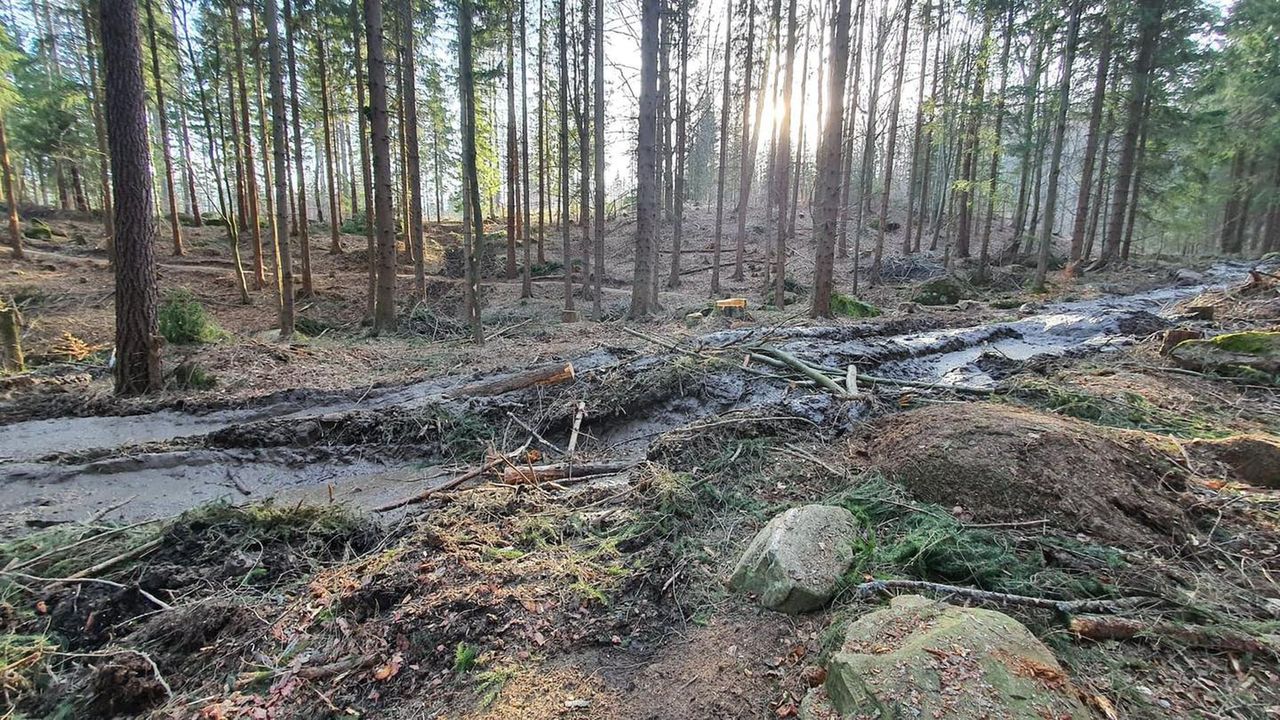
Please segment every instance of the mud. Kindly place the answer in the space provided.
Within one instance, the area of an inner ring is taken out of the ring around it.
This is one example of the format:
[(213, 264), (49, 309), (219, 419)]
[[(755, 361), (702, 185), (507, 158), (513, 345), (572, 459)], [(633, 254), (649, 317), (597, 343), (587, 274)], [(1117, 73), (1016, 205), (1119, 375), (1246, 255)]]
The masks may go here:
[[(585, 453), (639, 459), (652, 439), (663, 432), (732, 411), (799, 417), (828, 437), (847, 432), (872, 412), (866, 403), (839, 402), (828, 395), (666, 353), (647, 355), (623, 348), (604, 347), (571, 359), (579, 378), (568, 386), (527, 389), (485, 399), (452, 398), (450, 393), (480, 377), (457, 373), (409, 385), (337, 393), (296, 391), (272, 395), (240, 407), (172, 408), (134, 415), (58, 418), (12, 423), (0, 435), (0, 481), (5, 487), (0, 535), (20, 534), (24, 525), (83, 520), (124, 501), (105, 518), (127, 520), (161, 517), (213, 500), (237, 502), (267, 498), (322, 500), (372, 507), (420, 489), (412, 486), (436, 482), (490, 445), (509, 449), (529, 436), (509, 419), (509, 413), (537, 426), (553, 443), (566, 444), (578, 399), (588, 407), (578, 447)], [(713, 350), (770, 342), (812, 362), (842, 369), (854, 364), (863, 373), (949, 385), (992, 387), (1002, 378), (1037, 364), (1125, 347), (1166, 326), (1172, 305), (1213, 285), (1243, 279), (1247, 266), (1224, 264), (1205, 274), (1205, 284), (1164, 288), (1138, 294), (1059, 304), (1027, 317), (957, 328), (958, 316), (946, 314), (827, 326), (725, 330), (698, 337), (693, 346)], [(452, 417), (488, 430), (452, 433), (440, 420)], [(524, 368), (515, 367), (484, 379), (500, 379)]]

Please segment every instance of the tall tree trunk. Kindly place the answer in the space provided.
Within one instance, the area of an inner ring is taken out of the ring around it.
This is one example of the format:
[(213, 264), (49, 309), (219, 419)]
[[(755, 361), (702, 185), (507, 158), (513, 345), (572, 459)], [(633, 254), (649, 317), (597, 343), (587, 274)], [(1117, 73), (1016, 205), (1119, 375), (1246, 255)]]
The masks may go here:
[[(1145, 119), (1150, 107), (1150, 100), (1148, 100), (1134, 164), (1135, 168), (1132, 183), (1132, 193), (1127, 208), (1127, 215), (1123, 240), (1121, 247), (1121, 258), (1124, 262), (1129, 259), (1131, 245), (1136, 223), (1137, 210), (1142, 190), (1142, 177), (1145, 166), (1145, 158), (1149, 127)], [(1249, 192), (1246, 180), (1246, 188), (1242, 200), (1240, 211), (1240, 221), (1237, 227), (1237, 237), (1234, 244), (1243, 249), (1243, 237), (1248, 215)], [(1252, 176), (1252, 170), (1247, 175)]]
[(1083, 0), (1074, 0), (1071, 7), (1066, 40), (1063, 51), (1057, 113), (1055, 123), (1045, 208), (1045, 219), (1041, 227), (1037, 268), (1033, 285), (1033, 292), (1044, 292), (1052, 241), (1064, 142), (1070, 101), (1071, 75), (1074, 63)]
[(984, 19), (973, 89), (968, 110), (967, 129), (962, 141), (961, 158), (961, 181), (953, 190), (953, 203), (957, 209), (959, 225), (953, 255), (958, 258), (969, 258), (970, 254), (973, 207), (973, 189), (976, 183), (979, 134), (989, 62), (983, 50), (989, 38), (992, 20), (989, 15)]
[[(930, 35), (934, 22), (930, 16), (930, 5), (925, 5), (922, 21), (924, 28), (920, 58), (920, 72), (916, 108), (912, 138), (911, 161), (908, 180), (908, 199), (904, 227), (903, 254), (911, 254), (914, 250), (912, 242), (914, 225), (913, 221), (917, 191), (925, 111), (925, 80), (928, 69), (928, 56)], [(936, 68), (935, 66), (934, 81), (936, 87)]]
[(246, 215), (244, 224), (248, 225), (252, 235), (254, 255), (254, 289), (262, 290), (266, 281), (258, 203), (257, 177), (254, 164), (252, 131), (249, 117), (247, 84), (245, 78), (241, 23), (239, 13), (239, 0), (233, 0), (228, 10), (231, 15), (235, 67), (238, 89), (238, 101), (240, 114), (239, 131), (241, 142), (242, 166), (241, 175), (243, 179)]
[(592, 252), (590, 222), (590, 136), (588, 99), (591, 93), (590, 69), (590, 0), (582, 0), (582, 25), (580, 66), (574, 87), (575, 101), (573, 105), (577, 121), (577, 129), (579, 144), (579, 217), (582, 228), (581, 244), (583, 289), (584, 297), (592, 292)]
[[(505, 277), (509, 280), (514, 279), (517, 273), (516, 246), (518, 189), (518, 142), (515, 119), (514, 24), (510, 7), (507, 14), (505, 66), (506, 72), (507, 108), (506, 137), (506, 195), (507, 201), (506, 224), (507, 228), (506, 237)], [(566, 272), (570, 272), (570, 265), (566, 261)]]
[(810, 310), (811, 317), (827, 317), (831, 315), (831, 297), (833, 289), (834, 259), (840, 211), (842, 206), (841, 187), (844, 183), (844, 95), (848, 71), (851, 0), (836, 0), (833, 35), (829, 56), (828, 97), (824, 127), (817, 154), (813, 222), (816, 239), (814, 296)]
[(1119, 254), (1126, 216), (1128, 195), (1132, 180), (1138, 143), (1151, 77), (1151, 70), (1164, 8), (1164, 0), (1142, 0), (1139, 4), (1139, 21), (1141, 28), (1138, 46), (1138, 54), (1133, 67), (1130, 95), (1127, 104), (1127, 117), (1119, 155), (1113, 192), (1111, 214), (1108, 221), (1102, 249), (1098, 259), (1090, 268), (1096, 270), (1105, 266)]
[(545, 86), (546, 69), (545, 64), (545, 32), (546, 18), (543, 0), (539, 0), (538, 77), (538, 143), (539, 217), (537, 247), (537, 261), (539, 265), (545, 265), (545, 233), (547, 192), (548, 188), (546, 160), (547, 146), (545, 133), (547, 120)]
[(787, 36), (782, 91), (782, 113), (778, 127), (778, 139), (775, 160), (776, 179), (779, 199), (775, 246), (774, 305), (781, 310), (785, 305), (786, 255), (786, 220), (789, 200), (787, 196), (790, 182), (792, 121), (791, 94), (794, 76), (794, 65), (797, 36), (797, 0), (788, 0)]
[[(605, 174), (604, 124), (605, 120), (604, 61), (604, 0), (594, 0), (595, 17), (594, 34), (594, 74), (593, 78), (594, 108), (594, 214), (595, 284), (593, 296), (593, 315), (597, 321), (603, 321), (602, 290), (604, 273)], [(527, 149), (526, 145), (526, 168), (527, 164)], [(526, 194), (526, 210), (528, 205)]]
[(142, 71), (142, 55), (138, 34), (137, 3), (132, 0), (100, 0), (100, 16), (105, 79), (106, 117), (111, 163), (114, 173), (114, 236), (116, 240), (115, 289), (115, 393), (122, 395), (136, 395), (161, 389), (160, 342), (157, 333), (157, 291), (154, 250), (156, 231), (151, 184), (150, 148), (147, 129), (145, 87)]
[(19, 225), (19, 218), (17, 204), (17, 196), (13, 171), (8, 150), (8, 133), (4, 118), (0, 114), (0, 168), (7, 207), (7, 214), (9, 241), (14, 259), (24, 259), (23, 238)]
[(479, 270), (476, 254), (477, 245), (483, 241), (483, 220), (481, 214), (481, 202), (476, 163), (475, 90), (472, 51), (472, 0), (460, 0), (458, 20), (459, 30), (459, 90), (462, 113), (461, 119), (464, 247), (466, 258), (466, 310), (474, 341), (481, 346), (484, 342), (480, 303)]
[[(366, 239), (367, 268), (366, 315), (370, 320), (375, 316), (379, 259), (379, 253), (375, 229), (375, 215), (371, 157), (369, 112), (366, 103), (366, 65), (362, 57), (362, 39), (364, 27), (361, 8), (362, 0), (351, 0), (350, 16), (354, 63), (356, 71), (356, 96), (360, 152), (362, 193), (364, 204), (363, 216)], [(304, 183), (300, 174), (298, 184)]]
[(1094, 178), (1094, 167), (1097, 159), (1111, 58), (1112, 36), (1112, 22), (1108, 10), (1101, 19), (1101, 35), (1097, 68), (1090, 109), (1089, 119), (1072, 230), (1069, 261), (1073, 266), (1082, 259)]
[(271, 105), (271, 143), (273, 158), (273, 172), (275, 191), (273, 232), (280, 255), (279, 265), (281, 277), (281, 303), (279, 319), (280, 338), (285, 341), (291, 338), (295, 330), (293, 273), (288, 235), (288, 178), (286, 166), (286, 151), (285, 129), (287, 120), (284, 90), (282, 53), (276, 0), (265, 0), (265, 14), (264, 21), (267, 27), (268, 65)]
[[(189, 209), (194, 227), (203, 226), (192, 158), (192, 148), (187, 107), (184, 74), (180, 56), (175, 53), (175, 64), (176, 68), (175, 85), (180, 118), (181, 150)], [(176, 42), (179, 32), (176, 13), (171, 13), (171, 29)]]
[(656, 241), (658, 206), (657, 148), (656, 143), (658, 112), (658, 40), (661, 0), (641, 0), (641, 64), (639, 110), (637, 134), (637, 228), (632, 292), (629, 313), (630, 319), (643, 319), (650, 313), (650, 284), (656, 269), (652, 263)]
[[(395, 300), (396, 252), (395, 225), (392, 203), (393, 192), (390, 157), (391, 147), (390, 143), (382, 0), (364, 0), (365, 33), (367, 46), (367, 74), (369, 89), (369, 102), (368, 111), (370, 119), (372, 167), (377, 248), (377, 270), (374, 321), (374, 332), (393, 331), (397, 324)], [(466, 20), (469, 30), (470, 18), (468, 13)]]
[(330, 88), (326, 47), (328, 40), (322, 32), (323, 22), (316, 22), (316, 57), (320, 83), (321, 125), (324, 147), (324, 167), (329, 209), (330, 244), (329, 253), (333, 255), (342, 253), (340, 233), (341, 217), (339, 206), (340, 191), (335, 179), (333, 130), (330, 103)]
[(892, 185), (901, 96), (906, 60), (912, 5), (912, 0), (906, 0), (904, 6), (904, 18), (901, 29), (901, 37), (897, 61), (897, 69), (889, 113), (889, 124), (884, 161), (884, 180), (878, 219), (877, 236), (869, 279), (873, 284), (879, 281), (881, 271), (885, 237), (887, 230), (889, 205)]
[[(264, 89), (264, 77), (261, 53), (263, 41), (256, 14), (250, 11), (250, 36), (253, 42), (249, 52), (254, 61), (254, 81), (258, 114), (259, 145), (261, 149), (262, 173), (267, 222), (272, 226), (276, 221), (275, 197), (271, 190), (274, 186), (272, 152), (268, 124), (269, 110)], [(271, 281), (278, 310), (283, 305), (280, 246), (276, 227), (267, 227), (268, 251), (272, 260)]]
[[(405, 120), (406, 155), (409, 195), (405, 199), (409, 207), (409, 231), (414, 257), (415, 291), (418, 299), (426, 299), (425, 273), (421, 165), (417, 107), (417, 83), (414, 32), (413, 0), (404, 0), (402, 63), (404, 67), (404, 95), (403, 100)], [(331, 205), (335, 225), (340, 224), (336, 199)]]
[[(748, 203), (753, 176), (756, 147), (756, 140), (752, 134), (753, 125), (750, 118), (752, 79), (754, 64), (755, 12), (755, 0), (744, 0), (749, 8), (746, 14), (747, 33), (742, 100), (742, 147), (740, 153), (742, 159), (739, 174), (739, 195), (737, 211), (737, 229), (735, 239), (735, 261), (732, 279), (739, 282), (744, 281), (744, 266), (746, 223), (748, 211)], [(760, 95), (757, 101), (757, 116), (763, 107), (764, 84), (762, 76)], [(760, 123), (756, 123), (757, 131)]]
[(1033, 149), (1036, 145), (1036, 119), (1035, 110), (1037, 105), (1040, 79), (1043, 71), (1043, 58), (1047, 41), (1045, 37), (1045, 21), (1042, 20), (1033, 38), (1034, 45), (1030, 70), (1031, 76), (1027, 86), (1024, 102), (1022, 124), (1022, 147), (1019, 162), (1019, 174), (1018, 197), (1013, 220), (1013, 240), (1010, 247), (1004, 254), (1009, 257), (1016, 256), (1020, 251), (1023, 234), (1027, 229), (1026, 225), (1031, 175)]
[[(286, 32), (287, 59), (290, 85), (292, 142), (293, 148), (293, 166), (296, 188), (296, 223), (298, 240), (301, 251), (301, 295), (308, 298), (314, 296), (314, 288), (311, 261), (307, 199), (301, 125), (300, 97), (296, 56), (295, 30), (302, 30), (294, 24), (292, 0), (282, 0)], [(299, 25), (302, 19), (300, 15), (296, 20)]]
[(985, 283), (988, 279), (990, 252), (990, 243), (994, 217), (1002, 151), (1003, 131), (1008, 73), (1008, 64), (1013, 33), (1013, 10), (1011, 7), (1007, 13), (1002, 46), (1000, 64), (1001, 79), (999, 92), (994, 101), (996, 116), (988, 174), (987, 205), (980, 242), (979, 261), (976, 278), (979, 283)]
[(169, 209), (174, 256), (184, 255), (183, 243), (169, 141), (167, 112), (165, 104), (164, 83), (161, 75), (153, 3), (146, 2), (147, 19), (153, 81), (163, 162), (165, 170), (165, 185)]
[[(719, 130), (717, 136), (719, 140), (716, 200), (716, 216), (713, 234), (712, 277), (710, 291), (713, 298), (720, 297), (720, 267), (722, 244), (724, 205), (724, 198), (728, 152), (728, 143), (732, 54), (733, 3), (729, 0), (726, 4), (725, 33)], [(749, 86), (744, 86), (742, 96), (745, 105), (749, 106), (748, 98), (750, 90)], [(748, 24), (753, 24), (753, 18), (746, 15)], [(744, 0), (744, 10), (748, 3)], [(745, 154), (745, 144), (741, 152)]]
[(559, 75), (558, 98), (559, 125), (558, 129), (560, 224), (562, 244), (562, 260), (564, 264), (564, 304), (562, 318), (564, 322), (576, 322), (577, 315), (574, 305), (572, 275), (572, 257), (570, 216), (568, 85), (569, 86), (566, 0), (557, 0), (558, 23), (557, 28), (557, 46), (559, 54)]
[[(520, 16), (521, 90), (521, 175), (520, 182), (523, 204), (521, 234), (521, 241), (523, 256), (522, 281), (521, 298), (532, 298), (531, 251), (531, 215), (529, 161), (529, 116), (528, 109), (529, 101), (527, 85), (528, 74), (527, 69), (528, 52), (527, 41), (527, 15), (526, 0), (520, 0)], [(437, 168), (437, 184), (439, 180)]]
[[(688, 43), (690, 31), (688, 9), (689, 0), (677, 0), (680, 20), (678, 47), (678, 82), (676, 116), (676, 155), (674, 173), (674, 220), (672, 240), (671, 270), (667, 285), (670, 289), (680, 287), (680, 262), (683, 236), (686, 175), (687, 137), (687, 127), (689, 108), (688, 97)], [(732, 6), (732, 0), (727, 0), (726, 4)]]
[(109, 261), (114, 263), (114, 253), (113, 232), (114, 226), (111, 181), (105, 123), (102, 109), (103, 103), (97, 61), (98, 56), (96, 23), (92, 20), (90, 6), (97, 12), (97, 3), (81, 3), (82, 22), (85, 28), (86, 44), (86, 53), (89, 75), (89, 100), (91, 105), (95, 136), (98, 152), (99, 183), (102, 194), (102, 214), (105, 245)]

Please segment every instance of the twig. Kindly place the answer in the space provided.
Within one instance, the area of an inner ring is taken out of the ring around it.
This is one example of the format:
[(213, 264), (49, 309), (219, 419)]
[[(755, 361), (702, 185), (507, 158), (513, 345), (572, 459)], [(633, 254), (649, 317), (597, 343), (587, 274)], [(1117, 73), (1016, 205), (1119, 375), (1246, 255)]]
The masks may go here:
[[(99, 584), (120, 589), (131, 589), (126, 585), (113, 581), (97, 578), (80, 577), (76, 578), (48, 578), (11, 571), (0, 571), (0, 575), (17, 577), (38, 582), (44, 582), (53, 585), (66, 583), (89, 584)], [(163, 610), (173, 610), (172, 606), (139, 587), (135, 587), (139, 594)]]
[(546, 447), (562, 455), (566, 454), (564, 450), (557, 445), (544, 438), (538, 431), (523, 421), (509, 410), (506, 414), (522, 428), (528, 432), (538, 441)]
[(128, 497), (121, 501), (114, 504), (95, 513), (86, 520), (84, 524), (91, 525), (96, 523), (104, 518), (108, 514), (122, 507), (138, 497), (136, 494)]
[(772, 356), (816, 382), (834, 394), (838, 397), (849, 397), (848, 391), (825, 374), (802, 362), (793, 355), (776, 348), (760, 348), (759, 351)]
[(3, 570), (12, 571), (20, 570), (31, 567), (60, 553), (74, 549), (97, 540), (104, 539), (110, 536), (145, 525), (152, 524), (158, 520), (147, 520), (128, 525), (113, 528), (82, 539), (69, 545), (57, 547), (22, 562), (3, 568)]
[(453, 489), (472, 479), (480, 476), (507, 461), (507, 458), (518, 455), (527, 449), (530, 442), (526, 441), (519, 449), (506, 454), (499, 454), (484, 463), (441, 485), (426, 489), (417, 495), (395, 501), (373, 508), (373, 512), (381, 513), (386, 512), (414, 504), (422, 503), (438, 493)]
[(1056, 611), (1062, 614), (1087, 613), (1113, 613), (1151, 601), (1147, 597), (1131, 597), (1112, 600), (1084, 600), (1066, 601), (1026, 596), (916, 580), (876, 580), (858, 585), (855, 590), (859, 596), (890, 595), (896, 590), (920, 591), (964, 597), (985, 604), (1026, 606)]
[(581, 423), (586, 413), (586, 405), (584, 401), (578, 401), (572, 425), (570, 437), (568, 443), (566, 455), (571, 458), (576, 448), (580, 432)]
[(68, 580), (76, 580), (95, 575), (122, 562), (142, 556), (157, 548), (162, 544), (163, 538), (157, 538), (126, 551), (69, 576)]

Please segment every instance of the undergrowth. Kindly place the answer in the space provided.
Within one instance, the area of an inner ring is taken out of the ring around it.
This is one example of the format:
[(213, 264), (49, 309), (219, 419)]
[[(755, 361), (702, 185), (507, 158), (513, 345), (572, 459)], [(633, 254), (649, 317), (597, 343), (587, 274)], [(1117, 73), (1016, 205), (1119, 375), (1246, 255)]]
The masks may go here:
[(1057, 565), (1053, 559), (1059, 552), (1082, 558), (1089, 567), (1117, 568), (1122, 562), (1119, 553), (1109, 548), (1086, 544), (1061, 537), (1041, 535), (1015, 540), (1011, 535), (966, 526), (940, 506), (911, 501), (900, 487), (875, 476), (867, 476), (828, 502), (847, 508), (868, 530), (855, 547), (855, 562), (846, 576), (847, 585), (856, 585), (870, 578), (901, 577), (977, 587), (984, 590), (1066, 599), (1115, 596), (1116, 588), (1101, 579), (1099, 575)]
[(1120, 392), (1107, 396), (1097, 395), (1039, 378), (1029, 378), (1020, 380), (1006, 397), (1027, 405), (1100, 425), (1117, 428), (1140, 430), (1184, 438), (1222, 438), (1233, 434), (1230, 429), (1219, 425), (1208, 418), (1188, 412), (1178, 412), (1159, 407), (1141, 395), (1131, 392)]
[(188, 289), (177, 289), (168, 293), (158, 312), (158, 327), (161, 334), (168, 342), (175, 344), (189, 344), (213, 342), (226, 335), (208, 315), (203, 306)]

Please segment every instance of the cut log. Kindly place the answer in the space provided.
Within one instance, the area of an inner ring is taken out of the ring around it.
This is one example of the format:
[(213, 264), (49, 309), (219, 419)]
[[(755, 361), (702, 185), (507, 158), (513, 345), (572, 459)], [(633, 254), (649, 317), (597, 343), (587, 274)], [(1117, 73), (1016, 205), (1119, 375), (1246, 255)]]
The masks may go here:
[(565, 363), (536, 368), (504, 378), (476, 383), (465, 386), (451, 394), (455, 397), (489, 397), (499, 395), (533, 386), (550, 385), (571, 381), (575, 378), (575, 371), (571, 363)]
[(0, 299), (0, 371), (11, 372), (21, 372), (25, 370), (25, 363), (21, 343), (21, 318), (16, 305), (7, 305)]
[(502, 471), (502, 482), (509, 484), (526, 484), (612, 474), (622, 472), (634, 466), (635, 462), (606, 462), (596, 463), (541, 465), (510, 465)]
[(1070, 618), (1069, 629), (1079, 637), (1095, 640), (1142, 640), (1157, 641), (1164, 639), (1192, 647), (1209, 650), (1280, 656), (1280, 646), (1235, 630), (1219, 627), (1182, 625), (1170, 622), (1147, 622), (1130, 618), (1081, 615)]

